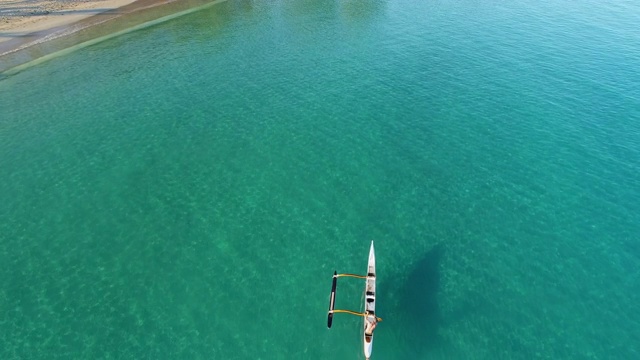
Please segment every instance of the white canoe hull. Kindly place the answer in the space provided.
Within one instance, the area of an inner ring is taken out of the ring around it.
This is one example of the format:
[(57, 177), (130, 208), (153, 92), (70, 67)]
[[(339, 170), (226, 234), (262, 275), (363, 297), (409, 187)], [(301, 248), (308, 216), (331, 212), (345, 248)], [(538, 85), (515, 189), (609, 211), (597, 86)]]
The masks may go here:
[[(366, 331), (369, 321), (376, 321), (375, 308), (376, 282), (375, 257), (373, 240), (371, 243), (367, 271), (365, 293), (365, 304), (364, 328)], [(364, 353), (366, 360), (371, 357), (373, 341), (373, 332), (370, 336), (363, 332), (364, 348)]]

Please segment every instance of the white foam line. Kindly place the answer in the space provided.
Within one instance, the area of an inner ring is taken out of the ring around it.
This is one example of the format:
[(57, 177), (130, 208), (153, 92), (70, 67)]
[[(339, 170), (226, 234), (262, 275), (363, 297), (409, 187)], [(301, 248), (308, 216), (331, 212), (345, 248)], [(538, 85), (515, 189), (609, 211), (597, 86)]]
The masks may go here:
[(29, 68), (43, 63), (58, 57), (64, 56), (84, 48), (103, 42), (107, 40), (133, 32), (154, 26), (174, 19), (183, 16), (211, 7), (226, 0), (217, 0), (210, 3), (169, 15), (153, 20), (116, 32), (93, 39), (81, 43), (52, 53), (11, 68), (0, 73), (0, 75), (11, 76)]

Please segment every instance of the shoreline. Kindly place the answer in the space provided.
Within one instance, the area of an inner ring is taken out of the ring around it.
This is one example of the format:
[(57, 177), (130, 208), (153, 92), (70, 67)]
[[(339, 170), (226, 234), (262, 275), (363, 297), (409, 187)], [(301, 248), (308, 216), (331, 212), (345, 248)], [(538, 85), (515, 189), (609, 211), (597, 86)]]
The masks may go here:
[(177, 0), (75, 0), (71, 1), (51, 0), (35, 0), (27, 5), (18, 5), (17, 1), (0, 0), (0, 72), (35, 59), (62, 47), (53, 45), (41, 46), (45, 44), (53, 44), (56, 39), (68, 38), (72, 35), (108, 22), (140, 11), (178, 2)]
[(29, 46), (38, 43), (38, 39), (43, 40), (57, 31), (69, 33), (74, 24), (87, 19), (98, 16), (105, 17), (117, 15), (121, 9), (138, 1), (139, 0), (75, 0), (71, 1), (49, 0), (37, 0), (25, 5), (12, 1), (0, 0), (0, 56)]
[(86, 18), (106, 12), (112, 11), (135, 2), (137, 0), (93, 0), (55, 1), (39, 0), (25, 6), (15, 2), (4, 0), (0, 0), (0, 43), (6, 41), (12, 37), (16, 37), (27, 36), (33, 33), (43, 31), (62, 26), (67, 26)]
[[(36, 30), (30, 33), (26, 29), (24, 34), (20, 36), (16, 35), (5, 41), (0, 41), (0, 80), (31, 66), (82, 47), (91, 45), (109, 38), (175, 18), (203, 8), (215, 5), (226, 0), (84, 0), (84, 2), (101, 5), (118, 3), (127, 4), (116, 8), (102, 7), (84, 11), (86, 16), (79, 18), (65, 17), (65, 21), (61, 22), (52, 20), (47, 22), (41, 21), (39, 27), (44, 30)], [(0, 30), (0, 37), (9, 34), (5, 31)], [(14, 0), (0, 0), (1, 4)], [(49, 1), (43, 0), (34, 0), (34, 3)], [(73, 10), (65, 12), (73, 15)], [(82, 2), (77, 0), (71, 0), (75, 2)], [(31, 27), (29, 31), (37, 28)], [(59, 15), (50, 15), (54, 17)]]

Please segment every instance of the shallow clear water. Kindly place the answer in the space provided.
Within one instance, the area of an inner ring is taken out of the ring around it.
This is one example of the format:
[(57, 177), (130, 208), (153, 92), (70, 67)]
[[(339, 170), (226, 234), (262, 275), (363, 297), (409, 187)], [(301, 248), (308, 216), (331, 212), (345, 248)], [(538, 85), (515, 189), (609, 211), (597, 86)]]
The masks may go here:
[[(640, 354), (640, 54), (639, 5), (632, 1), (559, 3), (522, 0), (510, 3), (406, 0), (284, 1), (266, 2), (229, 0), (204, 10), (116, 38), (44, 63), (0, 80), (0, 358), (360, 359), (362, 319), (338, 314), (330, 331), (325, 326), (332, 271), (365, 272), (369, 241), (376, 240), (378, 267), (378, 315), (385, 319), (376, 330), (374, 359), (461, 358), (637, 358)], [(360, 310), (363, 282), (342, 278), (338, 284), (337, 307)]]

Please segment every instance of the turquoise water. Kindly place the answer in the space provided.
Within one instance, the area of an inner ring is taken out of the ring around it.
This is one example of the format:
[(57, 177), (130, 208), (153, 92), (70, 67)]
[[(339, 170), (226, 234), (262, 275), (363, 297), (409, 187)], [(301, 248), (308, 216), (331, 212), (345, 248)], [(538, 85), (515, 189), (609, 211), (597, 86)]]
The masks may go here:
[[(325, 329), (332, 271), (364, 273), (370, 240), (376, 240), (378, 267), (378, 315), (385, 319), (376, 330), (373, 359), (632, 359), (640, 357), (640, 56), (639, 4), (628, 0), (607, 4), (583, 0), (574, 2), (370, 0), (257, 2), (229, 0), (198, 12), (97, 44), (33, 67), (0, 81), (0, 358), (5, 359), (357, 359), (362, 358), (361, 319), (337, 314), (332, 330)], [(364, 283), (354, 279), (339, 280), (337, 307), (360, 310)]]

